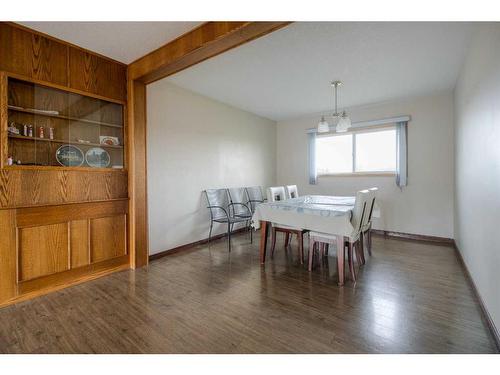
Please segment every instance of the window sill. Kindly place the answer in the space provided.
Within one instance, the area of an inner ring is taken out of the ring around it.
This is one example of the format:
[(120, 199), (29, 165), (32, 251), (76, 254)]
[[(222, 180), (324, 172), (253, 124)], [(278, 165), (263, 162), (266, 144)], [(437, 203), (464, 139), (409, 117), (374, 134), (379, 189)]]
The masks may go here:
[(327, 174), (323, 174), (317, 176), (319, 177), (395, 177), (397, 173), (393, 172), (356, 172), (354, 173), (347, 173)]

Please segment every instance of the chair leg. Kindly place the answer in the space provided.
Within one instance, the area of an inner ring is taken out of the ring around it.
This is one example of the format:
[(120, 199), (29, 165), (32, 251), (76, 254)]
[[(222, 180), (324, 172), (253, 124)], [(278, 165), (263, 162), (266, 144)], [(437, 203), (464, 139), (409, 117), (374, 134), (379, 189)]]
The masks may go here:
[(372, 242), (371, 233), (371, 229), (368, 229), (367, 234), (367, 243), (368, 253), (371, 257), (372, 255)]
[(285, 236), (284, 245), (285, 249), (289, 246), (290, 238), (290, 233), (286, 232), (285, 231)]
[(344, 281), (345, 275), (344, 277), (345, 269), (345, 244), (344, 240), (342, 236), (337, 237), (337, 255), (338, 277), (338, 283), (339, 287), (344, 285)]
[(276, 239), (276, 229), (274, 226), (271, 231), (271, 259), (273, 258), (275, 249)]
[(349, 241), (347, 246), (348, 248), (348, 262), (351, 278), (354, 283), (356, 280), (356, 273), (354, 265), (353, 256), (353, 244), (350, 242)]
[(248, 220), (246, 224), (247, 228), (250, 232), (250, 239), (252, 245), (253, 242), (253, 236), (251, 224), (251, 220)]
[(210, 226), (209, 233), (208, 242), (209, 244), (211, 240), (211, 236), (213, 225), (213, 221), (211, 221)]
[(312, 267), (314, 252), (314, 250), (316, 243), (313, 238), (310, 237), (309, 243), (308, 260), (308, 271), (310, 272), (312, 271)]
[(228, 224), (228, 234), (227, 232), (228, 236), (228, 249), (230, 253), (231, 251), (231, 236), (232, 226), (229, 222)]
[(300, 264), (302, 265), (304, 263), (303, 248), (303, 232), (298, 232), (297, 235), (298, 237), (299, 253)]
[(361, 232), (360, 238), (358, 241), (357, 252), (358, 260), (358, 264), (363, 265), (365, 264), (364, 250), (364, 246), (363, 235)]

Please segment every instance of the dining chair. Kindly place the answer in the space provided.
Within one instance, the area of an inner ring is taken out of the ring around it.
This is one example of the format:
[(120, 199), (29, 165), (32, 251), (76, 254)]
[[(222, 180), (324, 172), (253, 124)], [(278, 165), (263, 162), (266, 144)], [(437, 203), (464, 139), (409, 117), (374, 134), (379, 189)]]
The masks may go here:
[(287, 185), (286, 187), (285, 185), (286, 197), (288, 199), (290, 199), (299, 197), (297, 185)]
[(247, 196), (247, 205), (250, 209), (253, 214), (257, 205), (264, 202), (267, 199), (265, 199), (260, 186), (254, 186), (252, 187), (247, 187), (245, 188)]
[(348, 265), (352, 281), (356, 281), (356, 271), (354, 265), (354, 254), (359, 265), (361, 265), (361, 255), (360, 238), (365, 216), (367, 213), (367, 207), (371, 193), (367, 190), (357, 191), (354, 207), (351, 213), (350, 223), (353, 229), (351, 233), (346, 233), (337, 235), (311, 231), (309, 233), (310, 240), (308, 254), (308, 270), (312, 271), (313, 256), (318, 244), (320, 260), (324, 256), (330, 245), (343, 246), (338, 253), (339, 285), (343, 285), (342, 281), (343, 279), (345, 256), (345, 248), (347, 250)]
[(236, 206), (231, 203), (227, 189), (208, 189), (204, 191), (206, 196), (209, 210), (210, 210), (210, 225), (208, 243), (210, 243), (213, 226), (214, 222), (228, 225), (227, 226), (228, 250), (231, 251), (231, 233), (235, 223), (243, 223), (248, 221), (248, 218), (235, 216), (233, 215), (234, 211), (233, 207)]
[(253, 238), (251, 226), (252, 212), (248, 205), (247, 193), (245, 188), (229, 188), (227, 190), (230, 202), (230, 211), (231, 216), (235, 217), (244, 218), (247, 220), (246, 223), (247, 230), (251, 231), (250, 232), (250, 240), (253, 244)]
[(375, 206), (377, 191), (378, 193), (378, 188), (374, 187), (369, 189), (368, 190), (370, 194), (367, 209), (368, 209), (368, 213), (362, 227), (362, 232), (360, 238), (361, 243), (362, 259), (363, 265), (365, 261), (364, 256), (364, 251), (365, 237), (366, 239), (366, 247), (370, 256), (372, 255), (372, 251), (371, 230), (372, 225), (373, 211)]
[[(304, 260), (303, 247), (303, 236), (307, 231), (300, 228), (284, 225), (277, 223), (271, 223), (271, 258), (273, 258), (276, 242), (276, 233), (279, 232), (285, 233), (285, 242), (284, 247), (287, 248), (290, 242), (292, 235), (297, 235), (300, 264), (303, 264)], [(271, 187), (267, 189), (267, 196), (268, 202), (274, 202), (281, 201), (285, 200), (286, 196), (285, 192), (285, 188), (281, 186), (282, 187)]]

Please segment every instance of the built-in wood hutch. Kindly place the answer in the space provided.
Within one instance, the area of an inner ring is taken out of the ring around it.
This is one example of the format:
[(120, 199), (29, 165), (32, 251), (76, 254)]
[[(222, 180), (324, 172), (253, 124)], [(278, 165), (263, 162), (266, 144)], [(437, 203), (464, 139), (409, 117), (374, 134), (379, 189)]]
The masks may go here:
[(126, 65), (12, 23), (0, 23), (0, 306), (108, 273), (129, 267), (128, 224), (128, 187), (126, 99)]

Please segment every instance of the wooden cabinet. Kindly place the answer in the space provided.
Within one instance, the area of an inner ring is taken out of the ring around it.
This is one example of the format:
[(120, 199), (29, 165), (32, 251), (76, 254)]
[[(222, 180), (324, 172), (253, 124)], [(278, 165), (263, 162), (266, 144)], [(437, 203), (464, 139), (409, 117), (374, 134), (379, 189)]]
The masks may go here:
[[(128, 231), (129, 221), (128, 177), (125, 146), (127, 142), (126, 103), (126, 66), (112, 60), (14, 24), (0, 22), (0, 306), (28, 298), (129, 267), (130, 263)], [(62, 165), (55, 153), (63, 146), (76, 146), (84, 156), (90, 155), (79, 165)], [(106, 150), (104, 162), (94, 163), (91, 149)], [(100, 144), (103, 136), (117, 138), (118, 144)], [(32, 125), (32, 137), (24, 132), (24, 125)], [(8, 165), (9, 157), (21, 164)], [(40, 127), (44, 133), (41, 138)]]

